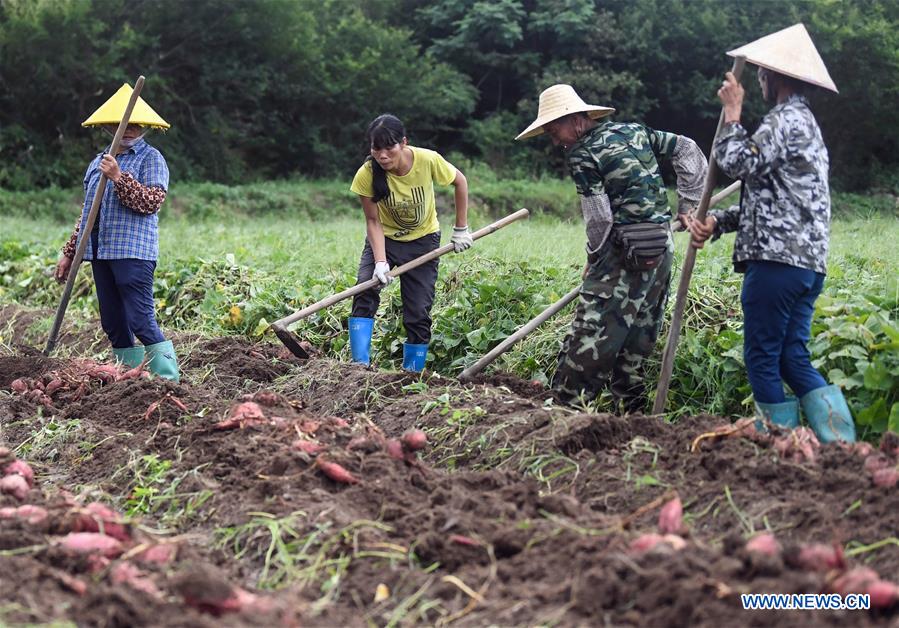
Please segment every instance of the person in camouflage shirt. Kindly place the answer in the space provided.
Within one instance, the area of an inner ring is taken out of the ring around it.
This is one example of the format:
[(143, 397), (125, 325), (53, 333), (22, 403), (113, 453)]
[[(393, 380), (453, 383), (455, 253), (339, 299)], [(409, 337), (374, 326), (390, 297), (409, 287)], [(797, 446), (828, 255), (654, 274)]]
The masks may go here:
[[(855, 441), (854, 425), (845, 400), (838, 387), (829, 385), (812, 365), (807, 347), (815, 301), (822, 289), (826, 271), (831, 211), (828, 177), (829, 163), (827, 150), (805, 93), (809, 84), (760, 65), (757, 77), (765, 100), (776, 103), (751, 137), (740, 122), (744, 90), (729, 72), (718, 94), (724, 104), (725, 124), (714, 145), (714, 156), (723, 173), (743, 181), (740, 205), (710, 213), (703, 223), (690, 221), (695, 246), (701, 247), (705, 239), (736, 231), (733, 259), (736, 272), (745, 273), (741, 299), (744, 316), (744, 358), (759, 417), (790, 428), (798, 427), (800, 404), (820, 441)], [(798, 398), (785, 395), (783, 383), (787, 383)]]
[[(707, 167), (706, 160), (696, 143), (687, 137), (651, 129), (641, 124), (594, 119), (614, 110), (586, 105), (569, 85), (556, 85), (541, 93), (539, 117), (519, 138), (546, 132), (554, 144), (565, 148), (567, 164), (579, 196), (587, 234), (587, 262), (574, 320), (562, 346), (552, 386), (564, 403), (589, 402), (609, 387), (616, 409), (630, 414), (644, 407), (643, 361), (655, 347), (667, 300), (673, 256), (673, 243), (669, 226), (671, 214), (659, 162), (671, 163), (677, 176), (678, 214), (683, 217), (699, 203)], [(628, 225), (656, 225), (663, 246), (657, 262), (649, 269), (630, 269), (626, 263), (621, 235)]]

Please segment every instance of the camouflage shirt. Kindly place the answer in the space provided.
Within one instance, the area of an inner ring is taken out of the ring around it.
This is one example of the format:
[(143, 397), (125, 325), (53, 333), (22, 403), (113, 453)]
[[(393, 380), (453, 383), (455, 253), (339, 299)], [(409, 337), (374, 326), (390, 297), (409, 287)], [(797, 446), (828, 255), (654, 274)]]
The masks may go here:
[(701, 196), (707, 165), (704, 155), (693, 140), (676, 134), (653, 130), (641, 124), (606, 120), (591, 129), (570, 148), (567, 154), (567, 163), (579, 195), (587, 229), (588, 253), (596, 252), (603, 244), (613, 223), (626, 224), (641, 222), (665, 223), (671, 218), (666, 189), (659, 168), (659, 161), (671, 163), (677, 175), (678, 213), (686, 213), (695, 208)]
[(718, 165), (728, 176), (744, 180), (740, 205), (710, 213), (717, 218), (716, 238), (725, 232), (737, 231), (733, 257), (735, 269), (739, 272), (745, 271), (745, 261), (756, 260), (773, 261), (825, 274), (829, 240), (829, 228), (831, 209), (828, 179), (829, 159), (819, 128), (804, 96), (793, 95), (768, 113), (752, 138), (740, 124), (729, 124), (715, 142), (714, 152)]

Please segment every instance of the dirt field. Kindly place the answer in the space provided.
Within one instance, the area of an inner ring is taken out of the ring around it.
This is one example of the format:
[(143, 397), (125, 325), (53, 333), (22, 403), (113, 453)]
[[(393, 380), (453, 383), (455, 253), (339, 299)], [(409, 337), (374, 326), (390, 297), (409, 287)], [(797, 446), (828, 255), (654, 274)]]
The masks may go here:
[[(897, 441), (886, 439), (883, 455), (831, 446), (814, 447), (756, 435), (696, 438), (728, 422), (717, 417), (687, 417), (673, 425), (654, 418), (582, 414), (555, 406), (546, 390), (512, 377), (495, 375), (465, 386), (452, 379), (377, 371), (324, 359), (294, 360), (277, 344), (183, 337), (179, 345), (184, 374), (181, 385), (142, 377), (103, 381), (93, 363), (78, 357), (47, 359), (22, 343), (0, 357), (0, 447), (0, 464), (24, 459), (35, 471), (34, 486), (22, 497), (0, 494), (0, 507), (39, 506), (45, 515), (0, 514), (0, 622), (9, 625), (66, 620), (89, 626), (410, 625), (414, 624), (616, 626), (844, 625), (899, 626), (899, 604), (868, 611), (743, 611), (740, 593), (817, 593), (842, 590), (839, 577), (858, 565), (869, 567), (886, 579), (899, 580), (898, 488), (875, 486), (866, 464), (875, 455), (896, 467)], [(660, 508), (677, 496), (683, 504), (683, 529), (644, 552), (633, 541), (657, 530)], [(92, 520), (105, 537), (118, 536), (117, 546), (83, 553), (66, 541), (68, 533), (89, 530)], [(813, 543), (840, 548), (830, 565), (815, 570), (800, 549)], [(747, 538), (772, 531), (783, 549), (771, 555), (746, 550)], [(418, 453), (393, 441), (411, 428), (424, 429), (429, 444)], [(22, 326), (16, 336), (28, 341), (26, 315), (6, 308), (3, 317)], [(352, 475), (339, 482), (325, 475), (330, 461)], [(99, 516), (92, 502), (105, 503), (117, 516)], [(67, 340), (85, 350), (94, 345), (73, 333)]]

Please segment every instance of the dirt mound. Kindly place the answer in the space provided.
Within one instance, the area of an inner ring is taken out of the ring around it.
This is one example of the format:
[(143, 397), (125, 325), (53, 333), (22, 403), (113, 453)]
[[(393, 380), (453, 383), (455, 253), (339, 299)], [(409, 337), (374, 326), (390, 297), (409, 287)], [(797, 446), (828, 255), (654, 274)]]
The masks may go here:
[[(834, 446), (821, 447), (812, 461), (790, 461), (765, 440), (715, 435), (696, 441), (724, 422), (718, 417), (690, 417), (672, 425), (652, 417), (585, 414), (558, 407), (530, 383), (487, 378), (467, 385), (440, 376), (382, 372), (322, 359), (295, 361), (273, 345), (220, 338), (185, 344), (183, 384), (143, 378), (90, 383), (77, 398), (59, 396), (48, 409), (8, 389), (0, 395), (0, 443), (33, 466), (38, 481), (23, 500), (0, 494), (0, 570), (23, 574), (16, 587), (0, 582), (0, 617), (5, 623), (46, 622), (65, 617), (85, 625), (334, 625), (458, 623), (462, 625), (724, 625), (797, 621), (797, 613), (746, 614), (739, 603), (741, 592), (827, 593), (837, 572), (804, 570), (788, 557), (810, 542), (843, 545), (850, 565), (863, 561), (887, 578), (899, 572), (899, 546), (895, 542), (895, 491), (873, 486), (863, 455)], [(68, 515), (93, 499), (105, 503), (127, 521), (129, 550), (101, 567), (58, 551)], [(655, 531), (661, 505), (677, 494), (683, 502), (685, 530), (647, 551), (634, 550), (633, 541)], [(799, 621), (811, 625), (888, 625), (899, 617), (897, 607), (875, 612), (805, 611)], [(77, 366), (72, 361), (0, 355), (6, 382)], [(141, 543), (178, 544), (178, 557), (163, 566), (135, 565)], [(786, 548), (771, 558), (747, 553), (744, 540), (769, 529)], [(36, 527), (1, 514), (25, 504), (47, 508), (52, 523)], [(418, 453), (394, 439), (413, 426), (426, 430), (430, 445)]]

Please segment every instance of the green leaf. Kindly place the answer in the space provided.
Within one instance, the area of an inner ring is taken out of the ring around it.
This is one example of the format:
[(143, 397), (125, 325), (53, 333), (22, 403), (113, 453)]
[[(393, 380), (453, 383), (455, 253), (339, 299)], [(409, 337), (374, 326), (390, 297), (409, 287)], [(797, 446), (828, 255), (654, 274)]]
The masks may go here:
[(899, 433), (899, 402), (895, 402), (892, 406), (888, 420), (887, 429), (892, 432)]
[(864, 385), (870, 389), (887, 391), (891, 389), (893, 382), (893, 377), (888, 366), (879, 355), (868, 367), (864, 373)]
[(884, 431), (887, 425), (888, 417), (887, 408), (885, 400), (881, 397), (872, 404), (857, 413), (856, 420), (858, 424), (868, 426), (878, 433)]

